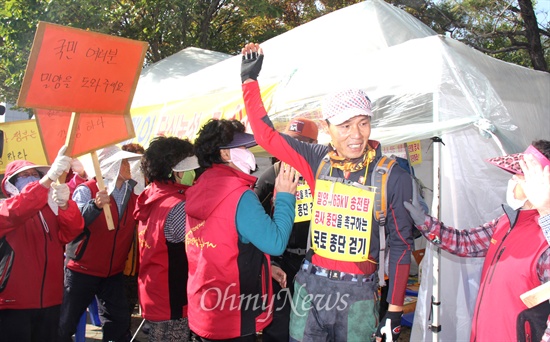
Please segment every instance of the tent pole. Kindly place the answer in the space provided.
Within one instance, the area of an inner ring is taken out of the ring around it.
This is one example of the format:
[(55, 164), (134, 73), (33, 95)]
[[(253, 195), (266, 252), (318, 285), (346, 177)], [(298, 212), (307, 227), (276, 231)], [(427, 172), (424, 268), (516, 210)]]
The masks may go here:
[[(432, 332), (432, 341), (435, 342), (439, 341), (439, 333), (441, 329), (440, 320), (440, 271), (441, 249), (437, 247), (433, 256), (433, 282), (431, 306), (432, 306), (432, 322), (430, 329)], [(433, 189), (432, 216), (440, 219), (440, 147), (441, 147), (440, 143), (434, 142), (433, 145), (433, 168), (434, 180)]]
[[(435, 252), (433, 255), (433, 274), (432, 297), (431, 303), (432, 317), (432, 323), (429, 328), (432, 332), (432, 342), (439, 342), (439, 332), (441, 331), (440, 320), (440, 270), (441, 252), (440, 248), (436, 248)], [(432, 139), (433, 153), (433, 191), (432, 210), (431, 215), (439, 220), (440, 220), (440, 207), (441, 165), (441, 144), (434, 139)], [(433, 94), (433, 122), (439, 122), (439, 94), (437, 90)]]

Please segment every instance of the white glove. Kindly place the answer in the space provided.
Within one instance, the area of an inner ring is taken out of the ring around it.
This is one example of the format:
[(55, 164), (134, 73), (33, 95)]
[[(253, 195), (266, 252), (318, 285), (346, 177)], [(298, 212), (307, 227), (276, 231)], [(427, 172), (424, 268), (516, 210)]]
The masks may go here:
[(67, 184), (65, 183), (60, 184), (54, 183), (52, 183), (51, 186), (53, 189), (52, 197), (54, 201), (59, 207), (63, 208), (67, 205), (70, 195), (70, 190)]
[(71, 158), (64, 155), (67, 148), (66, 144), (60, 148), (58, 155), (54, 161), (50, 169), (47, 173), (47, 177), (51, 180), (55, 182), (63, 173), (68, 171), (70, 167)]
[(78, 174), (80, 177), (85, 178), (86, 174), (83, 164), (81, 163), (79, 159), (74, 158), (74, 159), (71, 160), (71, 167), (74, 173)]
[(421, 208), (419, 204), (411, 204), (411, 203), (407, 201), (403, 203), (405, 208), (409, 211), (410, 215), (414, 222), (416, 226), (421, 226), (425, 224), (426, 216), (422, 208)]

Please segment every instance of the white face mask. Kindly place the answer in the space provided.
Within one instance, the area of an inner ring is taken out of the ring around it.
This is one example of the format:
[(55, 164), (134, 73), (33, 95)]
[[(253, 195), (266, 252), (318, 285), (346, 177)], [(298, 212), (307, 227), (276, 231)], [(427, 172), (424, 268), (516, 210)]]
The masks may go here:
[(256, 168), (256, 163), (254, 154), (247, 149), (239, 148), (230, 149), (230, 154), (231, 160), (229, 160), (243, 172), (249, 174)]
[(508, 180), (508, 185), (506, 195), (506, 199), (507, 203), (512, 209), (516, 210), (522, 207), (523, 207), (527, 200), (528, 199), (519, 200), (515, 198), (514, 194), (514, 190), (517, 185), (517, 182), (512, 179)]
[(40, 180), (40, 178), (38, 177), (33, 176), (30, 176), (26, 177), (18, 177), (16, 181), (15, 182), (15, 186), (21, 194), (23, 188), (28, 184), (32, 182)]

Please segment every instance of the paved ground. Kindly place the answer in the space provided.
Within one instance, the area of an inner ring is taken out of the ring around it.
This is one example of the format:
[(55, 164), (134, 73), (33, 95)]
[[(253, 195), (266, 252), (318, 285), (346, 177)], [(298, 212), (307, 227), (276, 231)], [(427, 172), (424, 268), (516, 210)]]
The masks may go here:
[[(101, 327), (97, 327), (88, 322), (87, 326), (86, 337), (86, 342), (95, 341), (102, 341), (102, 336)], [(140, 317), (138, 312), (136, 311), (132, 317), (132, 333), (135, 334), (139, 327), (142, 322), (142, 318)], [(410, 334), (411, 330), (407, 327), (402, 327), (402, 332), (397, 342), (408, 342), (410, 339)], [(140, 330), (135, 337), (133, 342), (147, 342), (149, 337)], [(258, 340), (261, 341), (261, 339)]]
[[(86, 342), (93, 341), (102, 341), (102, 334), (101, 327), (97, 327), (92, 324), (89, 319), (86, 326)], [(137, 311), (132, 315), (132, 322), (131, 329), (133, 336), (140, 326), (143, 320)], [(139, 328), (139, 331), (133, 340), (135, 342), (147, 342), (149, 337), (145, 334)]]

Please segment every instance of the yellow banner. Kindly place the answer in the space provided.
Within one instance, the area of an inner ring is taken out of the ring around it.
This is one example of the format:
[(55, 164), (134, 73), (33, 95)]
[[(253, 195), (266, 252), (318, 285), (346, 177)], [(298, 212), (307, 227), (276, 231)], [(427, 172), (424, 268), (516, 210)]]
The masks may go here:
[[(214, 92), (199, 97), (187, 98), (169, 103), (130, 109), (136, 137), (128, 142), (138, 143), (147, 148), (151, 139), (158, 135), (186, 138), (193, 141), (200, 128), (210, 119), (236, 119), (240, 121), (250, 130), (250, 126), (247, 119), (242, 96), (242, 89)], [(277, 84), (262, 88), (262, 98), (267, 109)]]
[[(393, 155), (394, 156), (409, 160), (411, 166), (418, 165), (422, 163), (422, 157), (421, 144), (420, 140), (416, 140), (405, 144), (401, 144), (386, 146), (382, 146), (382, 154), (389, 157)], [(408, 150), (408, 159), (407, 156), (407, 148)]]
[(313, 208), (313, 217), (311, 223), (311, 233), (312, 247), (316, 254), (335, 260), (355, 262), (366, 261), (368, 258), (372, 225), (372, 215), (375, 192), (369, 187), (352, 186), (339, 182), (324, 180), (317, 180)]
[(421, 145), (420, 140), (419, 140), (407, 143), (407, 148), (408, 146), (410, 164), (413, 166), (418, 165), (422, 163), (422, 156)]
[(9, 163), (15, 160), (27, 160), (38, 165), (46, 165), (47, 161), (37, 125), (36, 120), (25, 120), (13, 122), (0, 123), (0, 128), (4, 133), (4, 143), (2, 156), (0, 159), (0, 174), (4, 174), (6, 168)]
[(296, 199), (295, 222), (299, 222), (310, 221), (312, 216), (313, 199), (309, 185), (304, 181), (300, 180), (296, 193)]

